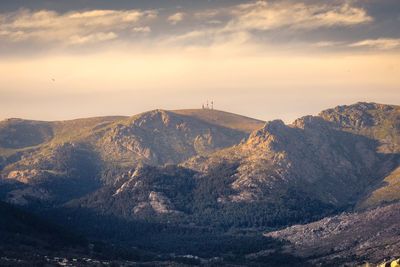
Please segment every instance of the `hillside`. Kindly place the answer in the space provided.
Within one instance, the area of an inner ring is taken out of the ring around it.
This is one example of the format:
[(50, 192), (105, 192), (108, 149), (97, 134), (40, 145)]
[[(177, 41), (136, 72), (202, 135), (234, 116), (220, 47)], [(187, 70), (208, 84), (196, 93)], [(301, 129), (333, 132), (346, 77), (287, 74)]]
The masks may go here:
[[(400, 156), (398, 149), (400, 106), (369, 103), (357, 103), (349, 106), (341, 106), (323, 111), (317, 116), (304, 116), (288, 126), (279, 120), (267, 122), (259, 129), (257, 121), (219, 111), (201, 110), (166, 111), (156, 110), (125, 118), (92, 124), (65, 142), (47, 133), (49, 124), (38, 123), (40, 136), (26, 148), (12, 148), (21, 155), (6, 156), (0, 195), (9, 202), (34, 205), (44, 216), (90, 237), (162, 253), (200, 254), (204, 257), (220, 257), (245, 264), (247, 258), (255, 262), (287, 259), (293, 262), (312, 261), (311, 254), (301, 254), (302, 248), (275, 250), (285, 244), (269, 238), (263, 239), (261, 234), (293, 225), (310, 223), (337, 214), (378, 207), (375, 214), (383, 216), (398, 206), (380, 207), (399, 200), (398, 187)], [(350, 245), (345, 250), (353, 251), (363, 229), (367, 233), (376, 221), (350, 214), (355, 227), (360, 226), (360, 231), (347, 232), (342, 236)], [(374, 259), (366, 257), (367, 252), (359, 254), (338, 254), (346, 262), (352, 262), (353, 255), (357, 260), (370, 259), (377, 263), (384, 255), (379, 247), (374, 247)], [(329, 241), (321, 254), (316, 255), (315, 262), (330, 262), (333, 258), (325, 257), (334, 242)], [(249, 135), (245, 133), (250, 126), (257, 128)], [(395, 227), (395, 222), (388, 218), (389, 228)], [(378, 246), (391, 239), (386, 237), (378, 242)], [(266, 251), (276, 251), (270, 255)]]
[(365, 136), (372, 139), (379, 141), (379, 153), (399, 153), (400, 149), (400, 106), (394, 105), (388, 105), (373, 103), (368, 103), (360, 102), (356, 104), (348, 106), (340, 106), (320, 112), (319, 116), (325, 120), (333, 123), (336, 128), (356, 134)]
[[(155, 110), (129, 117), (104, 117), (52, 122), (29, 121), (18, 119), (11, 119), (0, 122), (0, 169), (3, 182), (2, 191), (9, 191), (5, 196), (9, 201), (19, 204), (27, 204), (33, 199), (41, 201), (52, 201), (63, 202), (87, 194), (100, 186), (100, 184), (112, 182), (116, 175), (127, 168), (131, 168), (140, 163), (152, 165), (174, 164), (179, 163), (195, 155), (206, 155), (216, 151), (239, 143), (242, 139), (247, 137), (247, 132), (223, 126), (225, 115), (219, 115), (219, 119), (210, 123), (204, 120), (198, 119), (195, 112), (190, 115), (182, 115), (172, 112), (160, 110)], [(244, 123), (248, 121), (254, 123), (252, 119), (233, 114), (225, 113)]]
[(265, 121), (258, 120), (243, 116), (231, 113), (218, 110), (200, 109), (187, 109), (183, 110), (172, 110), (171, 112), (183, 115), (195, 117), (203, 121), (210, 123), (245, 132), (250, 134), (251, 132), (260, 128), (264, 125)]
[(370, 191), (365, 198), (360, 201), (358, 207), (360, 209), (371, 208), (396, 201), (400, 199), (400, 166), (386, 177), (378, 184), (372, 189), (368, 191)]
[(334, 265), (359, 266), (367, 262), (374, 266), (387, 260), (399, 258), (400, 254), (400, 203), (396, 203), (385, 207), (381, 207), (370, 211), (352, 214), (346, 213), (332, 217), (328, 217), (316, 222), (304, 225), (297, 225), (278, 231), (265, 234), (267, 236), (289, 241), (290, 243), (285, 247), (285, 252), (290, 253), (303, 258), (308, 258), (310, 264), (325, 264)]
[(130, 266), (134, 265), (138, 262), (152, 266), (157, 265), (167, 265), (174, 264), (173, 259), (166, 258), (159, 261), (154, 254), (135, 248), (127, 248), (96, 241), (89, 242), (86, 238), (58, 225), (51, 222), (38, 215), (22, 210), (4, 202), (0, 201), (0, 266), (92, 266), (97, 265), (126, 266)]
[[(159, 222), (166, 220), (177, 223), (189, 223), (201, 227), (249, 227), (272, 228), (298, 223), (309, 222), (343, 210), (352, 210), (375, 189), (399, 166), (399, 156), (394, 153), (379, 153), (380, 142), (368, 136), (354, 133), (320, 116), (307, 116), (296, 120), (292, 125), (286, 125), (280, 120), (265, 123), (264, 127), (253, 132), (248, 139), (235, 146), (220, 150), (210, 155), (196, 156), (176, 166), (156, 167), (141, 165), (121, 173), (113, 183), (81, 199), (71, 202), (69, 207), (76, 208), (80, 207), (104, 214), (131, 219), (144, 219)], [(357, 110), (366, 103), (359, 103), (347, 108)], [(394, 106), (380, 111), (385, 112), (398, 108)], [(387, 118), (387, 114), (380, 115)]]
[(45, 256), (51, 256), (55, 254), (61, 254), (65, 256), (85, 252), (87, 245), (87, 240), (72, 233), (35, 215), (18, 209), (6, 203), (0, 201), (0, 265), (5, 266), (28, 266), (28, 264), (40, 264), (46, 263)]
[[(252, 133), (248, 140), (234, 147), (220, 151), (207, 157), (196, 157), (185, 162), (181, 165), (205, 174), (210, 165), (227, 161), (238, 164), (237, 173), (231, 186), (236, 192), (223, 201), (245, 201), (250, 202), (260, 200), (284, 193), (291, 187), (301, 192), (315, 196), (320, 200), (338, 206), (353, 205), (399, 166), (399, 155), (395, 153), (380, 153), (381, 144), (379, 139), (375, 139), (368, 135), (359, 134), (361, 130), (353, 127), (351, 133), (345, 124), (334, 123), (319, 116), (307, 116), (297, 120), (291, 125), (285, 125), (281, 120), (267, 122), (263, 128)], [(391, 131), (379, 137), (389, 141), (390, 136), (394, 136), (394, 141), (400, 135), (398, 131)], [(347, 108), (351, 110), (358, 110), (365, 103), (360, 103)], [(380, 125), (385, 125), (387, 121), (379, 121), (380, 124), (373, 125), (374, 131), (378, 131)], [(391, 113), (395, 110), (399, 115), (399, 107), (393, 106), (386, 109)], [(361, 123), (364, 132), (372, 131)], [(391, 117), (386, 114), (380, 114), (384, 117)], [(383, 108), (382, 113), (387, 112)]]

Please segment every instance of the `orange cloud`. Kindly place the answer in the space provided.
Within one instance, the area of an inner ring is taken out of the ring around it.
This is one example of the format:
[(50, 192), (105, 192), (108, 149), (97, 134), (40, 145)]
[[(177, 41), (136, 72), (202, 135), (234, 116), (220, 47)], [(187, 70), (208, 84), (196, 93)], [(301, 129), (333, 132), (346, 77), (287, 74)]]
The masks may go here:
[(400, 39), (386, 38), (380, 38), (378, 39), (370, 39), (357, 42), (353, 43), (348, 46), (353, 47), (369, 47), (376, 48), (382, 50), (389, 50), (393, 49), (398, 48), (400, 47)]
[(81, 12), (72, 12), (61, 14), (54, 11), (45, 10), (34, 12), (27, 10), (23, 10), (13, 13), (0, 15), (0, 36), (6, 37), (11, 41), (16, 42), (29, 40), (39, 42), (60, 42), (70, 44), (82, 44), (90, 42), (100, 42), (114, 39), (118, 37), (118, 32), (127, 29), (147, 29), (145, 23), (152, 19), (156, 18), (158, 12), (151, 10), (124, 10), (120, 11), (116, 10), (96, 10)]
[(365, 10), (351, 6), (347, 4), (333, 6), (324, 4), (312, 5), (308, 5), (304, 3), (288, 2), (279, 2), (269, 3), (265, 1), (258, 1), (253, 3), (243, 4), (234, 7), (231, 12), (236, 16), (226, 25), (226, 30), (269, 30), (284, 27), (289, 27), (293, 29), (313, 29), (323, 27), (354, 25), (373, 21), (373, 18), (367, 15)]
[(180, 12), (176, 13), (168, 17), (167, 21), (174, 25), (183, 20), (184, 17), (184, 13)]

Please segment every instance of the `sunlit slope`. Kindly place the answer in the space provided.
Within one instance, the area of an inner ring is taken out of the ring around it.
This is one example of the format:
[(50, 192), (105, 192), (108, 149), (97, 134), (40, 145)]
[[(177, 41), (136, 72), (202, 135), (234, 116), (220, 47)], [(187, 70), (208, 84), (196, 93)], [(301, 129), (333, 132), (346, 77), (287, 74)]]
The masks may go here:
[(127, 118), (122, 116), (108, 116), (104, 117), (98, 117), (61, 121), (39, 121), (19, 119), (18, 118), (6, 119), (0, 122), (0, 157), (11, 153), (14, 151), (22, 150), (33, 147), (37, 147), (48, 143), (55, 142), (74, 141), (87, 136), (91, 134), (96, 128), (103, 127), (113, 122)]
[(209, 123), (218, 125), (248, 133), (250, 133), (255, 130), (260, 128), (264, 125), (264, 121), (259, 120), (236, 114), (218, 110), (202, 109), (185, 109), (181, 110), (172, 110), (171, 112), (183, 115), (190, 116), (194, 117)]
[(400, 199), (400, 167), (395, 170), (388, 176), (378, 185), (378, 189), (374, 190), (367, 198), (367, 199), (360, 204), (358, 208), (368, 208), (378, 206), (382, 204), (388, 203), (396, 201)]
[[(2, 121), (0, 125), (0, 177), (3, 182), (17, 181), (23, 184), (17, 188), (7, 186), (7, 197), (8, 201), (19, 204), (27, 204), (28, 199), (39, 198), (43, 201), (52, 201), (60, 196), (62, 201), (83, 195), (97, 187), (99, 183), (112, 181), (120, 170), (124, 168), (131, 168), (142, 163), (152, 165), (177, 164), (197, 155), (206, 155), (221, 149), (234, 146), (249, 135), (245, 132), (205, 121), (193, 116), (184, 115), (162, 110), (154, 110), (128, 117), (117, 116), (81, 119), (66, 121), (47, 122), (12, 119)], [(68, 197), (65, 192), (72, 193)]]
[[(154, 167), (143, 166), (132, 168), (119, 176), (116, 182), (79, 202), (76, 206), (82, 206), (102, 212), (111, 212), (115, 215), (135, 218), (144, 214), (185, 214), (196, 223), (208, 223), (216, 218), (212, 214), (230, 214), (217, 219), (230, 227), (242, 223), (247, 214), (253, 214), (245, 223), (252, 226), (275, 226), (281, 224), (310, 221), (342, 209), (352, 209), (367, 195), (371, 188), (375, 188), (398, 167), (397, 154), (379, 152), (382, 143), (368, 135), (358, 134), (362, 129), (369, 133), (371, 126), (378, 132), (381, 125), (386, 125), (386, 121), (377, 119), (373, 123), (369, 122), (371, 113), (382, 118), (392, 118), (392, 112), (398, 107), (369, 103), (359, 103), (349, 106), (342, 106), (332, 109), (341, 120), (334, 121), (318, 116), (307, 116), (297, 119), (293, 124), (287, 125), (278, 120), (268, 122), (261, 128), (252, 132), (247, 139), (237, 145), (223, 149), (211, 154), (192, 157), (178, 166)], [(393, 133), (388, 127), (386, 132), (379, 137), (384, 140)], [(330, 109), (322, 114), (331, 114)], [(394, 147), (388, 142), (388, 147)]]
[(338, 106), (334, 108), (323, 111), (318, 115), (323, 118), (323, 119), (332, 122), (334, 126), (341, 130), (351, 132), (355, 134), (362, 135), (375, 140), (379, 141), (379, 148), (378, 152), (383, 153), (396, 153), (400, 152), (400, 106), (396, 105), (388, 105), (373, 103), (367, 103), (361, 102), (356, 104), (347, 106)]

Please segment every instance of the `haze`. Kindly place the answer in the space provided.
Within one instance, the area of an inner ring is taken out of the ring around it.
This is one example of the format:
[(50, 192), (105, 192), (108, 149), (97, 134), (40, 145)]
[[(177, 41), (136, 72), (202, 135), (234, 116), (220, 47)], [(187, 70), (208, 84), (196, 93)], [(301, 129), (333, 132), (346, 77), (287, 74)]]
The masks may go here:
[(313, 114), (327, 107), (361, 101), (368, 101), (392, 104), (400, 104), (400, 4), (396, 1), (229, 1), (172, 1), (167, 4), (156, 1), (134, 2), (73, 1), (64, 4), (47, 1), (32, 1), (27, 6), (18, 1), (1, 1), (0, 7), (0, 119), (15, 117), (42, 120), (59, 120), (102, 115), (131, 115), (156, 108), (169, 109), (198, 108), (208, 99), (214, 100), (216, 108), (265, 120), (280, 118), (287, 122), (306, 114)]

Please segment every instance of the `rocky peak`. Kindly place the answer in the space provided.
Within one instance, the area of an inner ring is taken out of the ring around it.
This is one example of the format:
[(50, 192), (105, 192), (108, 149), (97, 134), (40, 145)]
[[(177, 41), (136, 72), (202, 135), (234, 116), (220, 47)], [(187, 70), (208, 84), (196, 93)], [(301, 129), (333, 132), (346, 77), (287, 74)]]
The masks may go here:
[(286, 127), (286, 126), (282, 120), (278, 119), (279, 120), (275, 120), (267, 122), (266, 123), (262, 129), (265, 132), (279, 131), (280, 130)]
[(275, 121), (270, 121), (265, 123), (264, 127), (251, 133), (251, 134), (248, 139), (247, 143), (250, 144), (255, 144), (269, 140), (273, 139), (272, 137), (276, 135), (278, 135), (282, 133), (286, 130), (287, 127), (282, 120), (273, 120)]
[(381, 105), (373, 103), (368, 103), (360, 102), (353, 105), (347, 106), (348, 105), (338, 106), (334, 108), (326, 110), (321, 112), (319, 116), (326, 120), (334, 123), (341, 126), (353, 128), (361, 128), (375, 125), (374, 124), (373, 116), (369, 112), (379, 109)]
[(132, 117), (127, 120), (122, 122), (122, 124), (128, 127), (147, 127), (164, 126), (168, 126), (171, 119), (171, 115), (174, 115), (166, 111), (159, 109), (158, 109), (150, 111)]
[(327, 122), (321, 118), (319, 117), (308, 115), (295, 120), (290, 126), (298, 128), (304, 130), (308, 129), (321, 128), (327, 126)]

